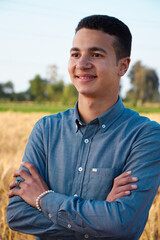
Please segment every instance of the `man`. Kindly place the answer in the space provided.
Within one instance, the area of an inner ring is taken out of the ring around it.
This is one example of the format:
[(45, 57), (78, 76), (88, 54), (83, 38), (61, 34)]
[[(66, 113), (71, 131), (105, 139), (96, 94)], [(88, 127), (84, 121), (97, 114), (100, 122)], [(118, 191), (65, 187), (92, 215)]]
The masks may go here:
[(10, 185), (10, 201), (7, 212), (8, 224), (12, 229), (37, 236), (37, 239), (45, 240), (54, 239), (117, 239), (127, 239), (134, 240), (138, 239), (142, 233), (148, 217), (148, 213), (160, 183), (160, 128), (159, 124), (141, 116), (137, 113), (125, 108), (118, 94), (120, 78), (127, 72), (130, 63), (131, 35), (127, 26), (114, 17), (99, 15), (94, 15), (82, 19), (77, 27), (71, 50), (68, 68), (71, 79), (79, 94), (78, 101), (74, 109), (54, 115), (45, 117), (37, 122), (31, 134), (26, 147), (21, 169), (14, 172), (15, 179)]

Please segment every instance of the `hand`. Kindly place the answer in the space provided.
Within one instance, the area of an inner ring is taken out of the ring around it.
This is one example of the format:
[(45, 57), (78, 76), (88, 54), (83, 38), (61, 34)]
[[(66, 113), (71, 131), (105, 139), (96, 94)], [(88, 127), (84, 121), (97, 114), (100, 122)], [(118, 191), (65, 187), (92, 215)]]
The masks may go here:
[(19, 189), (15, 188), (15, 179), (10, 185), (9, 199), (10, 197), (17, 195), (15, 196), (20, 196), (23, 200), (29, 204), (34, 207), (36, 207), (36, 200), (37, 198), (41, 193), (46, 191), (49, 190), (48, 186), (38, 172), (35, 166), (32, 164), (28, 162), (22, 162), (22, 165), (30, 171), (30, 175), (27, 171), (20, 169), (22, 170), (16, 170), (13, 175), (13, 177), (21, 176), (24, 180), (24, 182), (20, 182), (19, 187), (21, 188)]
[(137, 189), (137, 185), (135, 184), (128, 184), (130, 183), (134, 183), (138, 181), (138, 178), (136, 177), (132, 177), (128, 176), (133, 172), (130, 171), (122, 173), (120, 176), (119, 176), (114, 179), (114, 183), (111, 191), (108, 195), (105, 201), (112, 202), (121, 197), (127, 196), (130, 195), (131, 191)]

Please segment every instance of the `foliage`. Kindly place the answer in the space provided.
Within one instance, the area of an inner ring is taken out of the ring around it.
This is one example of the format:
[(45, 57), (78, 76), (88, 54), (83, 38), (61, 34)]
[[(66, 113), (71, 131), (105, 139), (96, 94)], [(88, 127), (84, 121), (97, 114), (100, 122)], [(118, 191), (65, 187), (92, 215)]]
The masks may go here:
[(45, 93), (47, 82), (46, 80), (41, 78), (40, 75), (36, 75), (34, 79), (30, 80), (30, 91), (32, 99), (38, 102), (42, 102), (45, 98)]
[(146, 67), (142, 65), (140, 61), (137, 61), (132, 68), (129, 74), (130, 80), (133, 87), (127, 94), (127, 98), (128, 100), (133, 102), (136, 104), (142, 104), (146, 102), (158, 102), (159, 100), (159, 90), (158, 92), (159, 82), (158, 77), (155, 71), (155, 70)]
[(47, 89), (47, 99), (52, 102), (61, 102), (62, 95), (64, 87), (64, 83), (61, 79), (61, 81), (54, 83), (52, 83), (48, 84)]
[(12, 82), (10, 81), (7, 82), (2, 84), (1, 82), (0, 87), (0, 99), (2, 99), (6, 101), (8, 100), (12, 101), (14, 98), (14, 86)]
[(78, 98), (78, 93), (76, 89), (73, 84), (69, 84), (64, 88), (63, 95), (63, 104), (66, 105), (74, 105), (76, 102)]

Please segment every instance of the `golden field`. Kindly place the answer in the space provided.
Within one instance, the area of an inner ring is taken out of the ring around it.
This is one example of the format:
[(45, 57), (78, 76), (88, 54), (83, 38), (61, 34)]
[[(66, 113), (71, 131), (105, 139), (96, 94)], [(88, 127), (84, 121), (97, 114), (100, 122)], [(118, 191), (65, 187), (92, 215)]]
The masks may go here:
[[(12, 180), (12, 175), (15, 169), (19, 168), (19, 167), (29, 135), (35, 123), (38, 119), (42, 117), (47, 114), (39, 113), (24, 113), (4, 112), (0, 112), (0, 174), (0, 227), (0, 240), (31, 240), (36, 238), (29, 236), (11, 231), (8, 227), (6, 219), (6, 207), (8, 203), (8, 198), (9, 184)], [(140, 240), (160, 240), (160, 188), (153, 203), (151, 208), (149, 218), (146, 227), (142, 236)], [(151, 119), (156, 121), (160, 123), (160, 114), (148, 114), (147, 116)]]

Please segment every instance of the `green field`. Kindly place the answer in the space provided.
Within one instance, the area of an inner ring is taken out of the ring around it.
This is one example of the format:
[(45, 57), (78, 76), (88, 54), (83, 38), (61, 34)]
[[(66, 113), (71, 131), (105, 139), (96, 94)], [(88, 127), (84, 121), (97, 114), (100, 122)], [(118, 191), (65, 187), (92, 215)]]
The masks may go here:
[(68, 108), (75, 107), (73, 106), (63, 106), (59, 105), (45, 104), (25, 103), (0, 103), (0, 111), (3, 112), (8, 111), (19, 112), (28, 113), (35, 112), (39, 112), (54, 113), (67, 110)]
[[(28, 113), (35, 112), (54, 113), (67, 110), (67, 109), (75, 107), (73, 106), (65, 106), (53, 104), (39, 104), (28, 102), (30, 103), (0, 103), (0, 111), (3, 112), (8, 111), (19, 112)], [(127, 108), (131, 108), (131, 109), (140, 113), (160, 113), (160, 105), (153, 105), (136, 107), (130, 104), (129, 104), (124, 103)]]
[(126, 105), (124, 102), (125, 107), (129, 108), (137, 112), (142, 113), (147, 113), (145, 114), (152, 113), (160, 113), (160, 105), (156, 105), (155, 107), (155, 105), (151, 106), (153, 105), (145, 106), (140, 106), (136, 107), (127, 103)]

